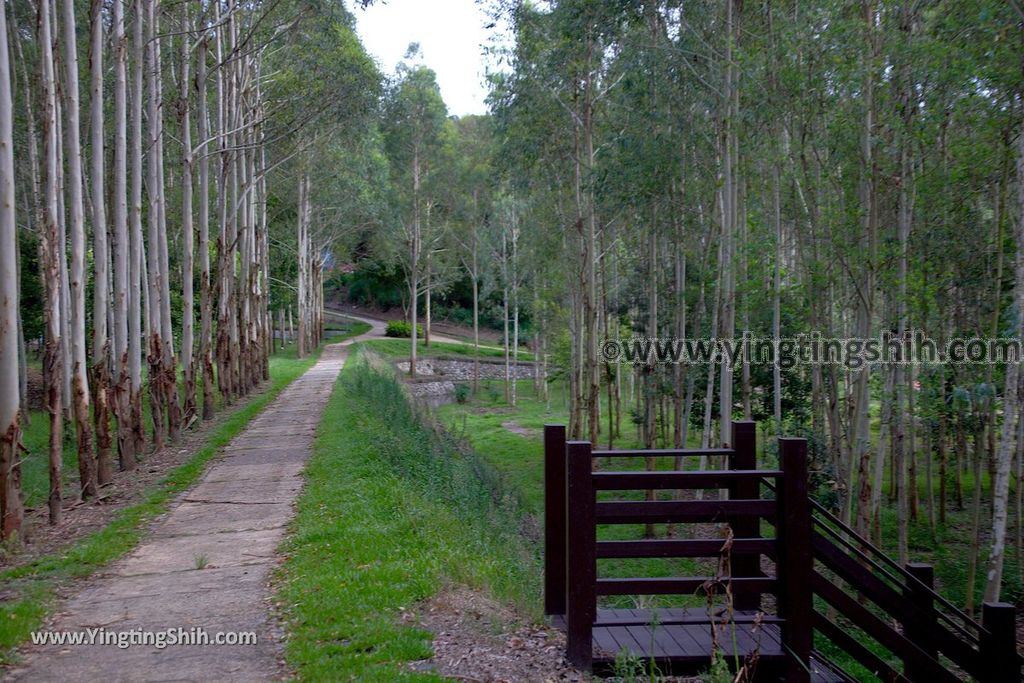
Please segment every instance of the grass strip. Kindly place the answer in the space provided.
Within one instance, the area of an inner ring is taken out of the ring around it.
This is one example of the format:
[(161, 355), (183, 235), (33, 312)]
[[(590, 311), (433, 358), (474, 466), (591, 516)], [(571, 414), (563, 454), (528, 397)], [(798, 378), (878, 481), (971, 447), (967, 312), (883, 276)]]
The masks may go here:
[(413, 671), (405, 663), (430, 657), (432, 636), (403, 619), (403, 615), (450, 583), (466, 584), (524, 609), (536, 609), (540, 573), (537, 557), (518, 531), (522, 518), (517, 498), (502, 491), (496, 472), (410, 406), (393, 373), (363, 348), (351, 356), (329, 400), (305, 474), (306, 484), (297, 506), (297, 515), (283, 549), (287, 559), (277, 575), (277, 596), (288, 631), (286, 657), (302, 681), (358, 680), (362, 681), (441, 680), (432, 674)]

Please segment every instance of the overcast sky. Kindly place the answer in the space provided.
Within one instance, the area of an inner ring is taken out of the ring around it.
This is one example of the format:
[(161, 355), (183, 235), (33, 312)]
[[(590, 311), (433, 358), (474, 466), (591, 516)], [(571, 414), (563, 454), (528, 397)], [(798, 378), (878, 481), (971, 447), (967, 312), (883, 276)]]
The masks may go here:
[(484, 28), (491, 22), (485, 11), (472, 0), (379, 0), (366, 10), (354, 8), (358, 32), (368, 52), (376, 58), (385, 73), (391, 74), (402, 59), (410, 42), (419, 42), (422, 53), (422, 61), (436, 72), (441, 92), (451, 114), (460, 116), (486, 113), (485, 99), (487, 91), (483, 81), (485, 71), (483, 49), (496, 30)]

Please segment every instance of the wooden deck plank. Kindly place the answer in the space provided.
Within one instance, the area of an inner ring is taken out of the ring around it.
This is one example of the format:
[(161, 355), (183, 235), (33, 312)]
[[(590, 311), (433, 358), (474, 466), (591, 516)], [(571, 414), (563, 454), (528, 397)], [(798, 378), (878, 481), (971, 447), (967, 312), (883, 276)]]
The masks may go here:
[(615, 639), (608, 629), (602, 628), (593, 629), (592, 642), (595, 652), (595, 657), (599, 658), (605, 655), (613, 659), (622, 648), (621, 644)]
[(647, 654), (646, 649), (643, 644), (636, 641), (626, 627), (614, 627), (606, 627), (610, 634), (620, 645), (620, 649), (624, 649), (640, 656)]
[[(654, 610), (638, 609), (599, 609), (597, 619), (610, 625), (594, 627), (592, 641), (595, 653), (594, 660), (598, 665), (610, 666), (619, 652), (626, 650), (645, 660), (653, 658), (661, 671), (701, 671), (712, 656), (711, 624), (661, 625), (656, 627), (652, 637), (650, 624), (638, 625), (637, 621), (650, 622)], [(741, 659), (758, 649), (764, 667), (777, 665), (783, 658), (778, 624), (762, 624), (756, 631), (751, 623), (736, 624), (736, 649)], [(659, 619), (668, 620), (707, 615), (707, 607), (691, 608), (661, 608), (656, 610)], [(830, 671), (819, 662), (812, 660), (812, 683), (839, 683), (842, 679)], [(728, 631), (719, 637), (719, 645), (730, 660), (734, 655), (732, 632)], [(551, 626), (564, 628), (564, 622), (556, 615), (550, 618)], [(614, 625), (617, 620), (632, 625)], [(736, 614), (749, 617), (747, 613)]]

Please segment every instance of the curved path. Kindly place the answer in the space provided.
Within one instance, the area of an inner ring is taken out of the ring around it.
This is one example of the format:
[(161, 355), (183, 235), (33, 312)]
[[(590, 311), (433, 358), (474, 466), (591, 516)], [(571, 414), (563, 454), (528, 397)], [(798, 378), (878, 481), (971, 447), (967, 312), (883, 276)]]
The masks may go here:
[(287, 677), (279, 635), (270, 611), (270, 573), (278, 561), (276, 549), (283, 538), (302, 484), (301, 474), (325, 406), (352, 342), (376, 335), (374, 329), (365, 335), (326, 347), (317, 363), (289, 386), (228, 445), (195, 487), (180, 496), (135, 550), (106, 569), (63, 605), (60, 613), (45, 626), (49, 633), (96, 634), (97, 638), (130, 631), (199, 633), (201, 628), (212, 641), (221, 632), (255, 632), (256, 645), (135, 645), (122, 649), (115, 644), (41, 645), (28, 648), (22, 665), (8, 674), (13, 681), (272, 681)]

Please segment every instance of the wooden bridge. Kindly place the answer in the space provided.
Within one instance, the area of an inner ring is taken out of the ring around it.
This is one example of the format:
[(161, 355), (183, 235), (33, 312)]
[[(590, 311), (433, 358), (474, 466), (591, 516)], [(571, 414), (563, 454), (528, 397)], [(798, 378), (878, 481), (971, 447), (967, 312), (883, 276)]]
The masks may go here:
[[(734, 670), (744, 668), (748, 680), (806, 682), (877, 680), (940, 683), (968, 680), (1005, 683), (1021, 681), (1021, 662), (1016, 649), (1015, 607), (1004, 603), (984, 603), (979, 624), (933, 590), (931, 566), (920, 564), (901, 566), (809, 498), (807, 447), (804, 439), (779, 438), (779, 469), (757, 469), (755, 423), (733, 422), (731, 449), (594, 450), (588, 441), (567, 441), (564, 425), (545, 426), (545, 611), (552, 624), (567, 631), (567, 658), (578, 667), (607, 673), (623, 652), (654, 664), (662, 674), (694, 674), (708, 669), (715, 652)], [(713, 470), (671, 469), (610, 471), (593, 467), (597, 459), (652, 459), (676, 463), (705, 455), (724, 464)], [(674, 576), (678, 568), (698, 562), (714, 565), (704, 576)], [(679, 532), (682, 524), (698, 531), (695, 538)], [(674, 533), (655, 535), (656, 525), (667, 525)]]

